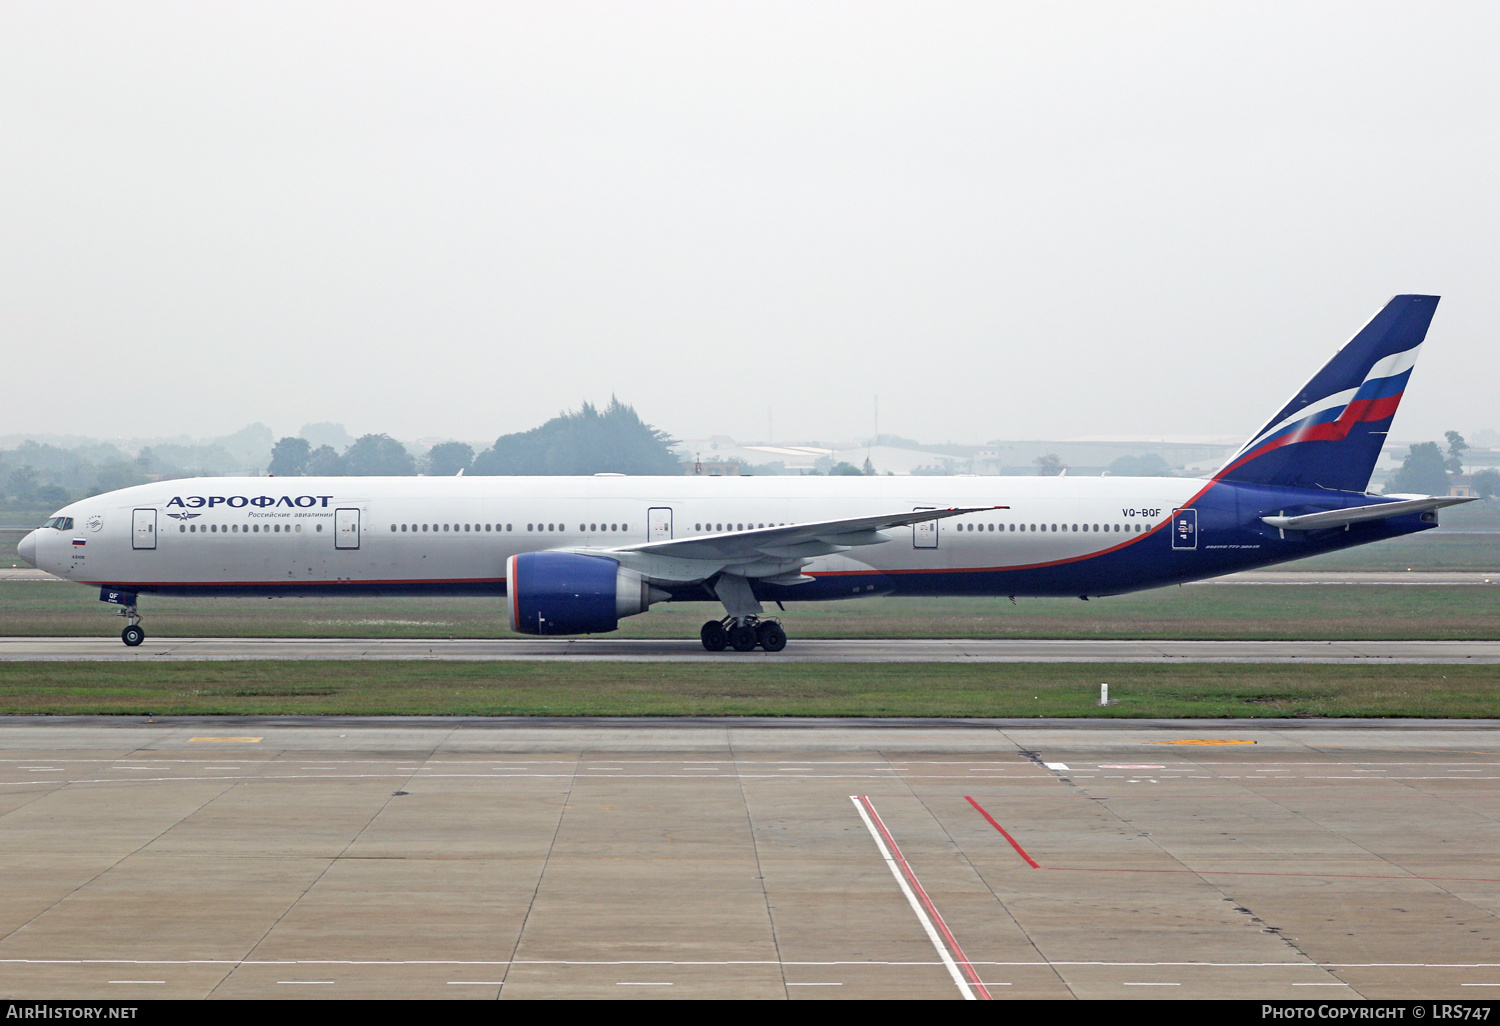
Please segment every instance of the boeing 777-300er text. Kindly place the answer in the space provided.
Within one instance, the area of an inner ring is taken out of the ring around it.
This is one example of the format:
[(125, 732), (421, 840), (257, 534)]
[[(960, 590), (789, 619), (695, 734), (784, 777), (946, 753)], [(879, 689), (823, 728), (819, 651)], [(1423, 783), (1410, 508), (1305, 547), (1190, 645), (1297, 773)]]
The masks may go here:
[(703, 624), (701, 642), (709, 650), (783, 649), (787, 634), (761, 603), (884, 595), (1104, 596), (1205, 578), (1432, 529), (1439, 509), (1464, 498), (1368, 494), (1369, 479), (1438, 302), (1435, 296), (1395, 297), (1210, 478), (724, 476), (199, 478), (135, 486), (71, 503), (19, 542), (21, 557), (54, 575), (100, 588), (100, 599), (123, 606), (125, 644), (142, 643), (138, 595), (491, 595), (506, 598), (511, 629), (534, 636), (606, 632), (657, 602), (717, 600), (726, 615)]

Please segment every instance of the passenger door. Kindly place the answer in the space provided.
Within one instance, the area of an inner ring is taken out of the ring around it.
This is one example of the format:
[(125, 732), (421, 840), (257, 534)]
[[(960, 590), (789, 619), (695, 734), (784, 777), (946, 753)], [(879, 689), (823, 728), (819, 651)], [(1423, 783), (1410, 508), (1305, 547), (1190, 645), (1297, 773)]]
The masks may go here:
[(335, 548), (342, 550), (356, 550), (360, 548), (360, 513), (359, 509), (341, 508), (335, 510)]
[(1174, 511), (1172, 526), (1172, 550), (1195, 550), (1197, 546), (1197, 521), (1196, 510), (1189, 508)]
[(672, 508), (657, 507), (648, 509), (648, 541), (653, 542), (672, 540)]
[(156, 539), (157, 509), (134, 509), (133, 514), (132, 541), (132, 548), (136, 550), (154, 550), (157, 546)]
[[(914, 548), (923, 549), (933, 549), (938, 548), (938, 520), (931, 520), (912, 524)], [(914, 511), (926, 511), (935, 507), (919, 507)]]

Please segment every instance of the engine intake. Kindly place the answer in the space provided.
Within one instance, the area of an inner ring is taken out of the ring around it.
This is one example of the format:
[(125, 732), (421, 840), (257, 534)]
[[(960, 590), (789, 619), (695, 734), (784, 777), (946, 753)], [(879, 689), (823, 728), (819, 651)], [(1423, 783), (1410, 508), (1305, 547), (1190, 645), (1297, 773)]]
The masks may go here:
[(600, 633), (616, 630), (620, 618), (645, 612), (652, 602), (668, 598), (667, 592), (651, 587), (639, 573), (620, 566), (617, 560), (603, 556), (544, 551), (514, 555), (507, 560), (507, 585), (509, 621), (512, 631), (535, 635), (554, 635)]

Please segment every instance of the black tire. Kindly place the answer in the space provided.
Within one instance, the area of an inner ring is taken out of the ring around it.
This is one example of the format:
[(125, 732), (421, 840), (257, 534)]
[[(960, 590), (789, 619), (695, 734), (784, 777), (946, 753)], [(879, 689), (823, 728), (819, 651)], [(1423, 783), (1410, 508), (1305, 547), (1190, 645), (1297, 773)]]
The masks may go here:
[(720, 652), (725, 650), (729, 642), (729, 634), (719, 621), (707, 621), (700, 630), (700, 637), (703, 647), (707, 650), (713, 652)]
[(759, 625), (757, 632), (759, 645), (767, 652), (778, 652), (785, 648), (787, 641), (787, 635), (779, 623), (773, 622), (767, 622)]
[(145, 634), (142, 628), (132, 625), (123, 629), (121, 635), (124, 644), (129, 647), (137, 647), (145, 640)]
[(753, 626), (741, 624), (731, 628), (728, 633), (729, 644), (737, 651), (742, 652), (752, 651), (758, 644), (757, 632)]

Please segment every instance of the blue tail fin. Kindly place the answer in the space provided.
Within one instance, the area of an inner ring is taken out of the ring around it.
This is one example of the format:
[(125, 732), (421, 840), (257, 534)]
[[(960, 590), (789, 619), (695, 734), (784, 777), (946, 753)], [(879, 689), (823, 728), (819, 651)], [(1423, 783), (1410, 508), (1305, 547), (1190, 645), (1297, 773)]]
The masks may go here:
[(1392, 299), (1218, 472), (1216, 480), (1279, 486), (1364, 492), (1440, 297), (1402, 294)]

